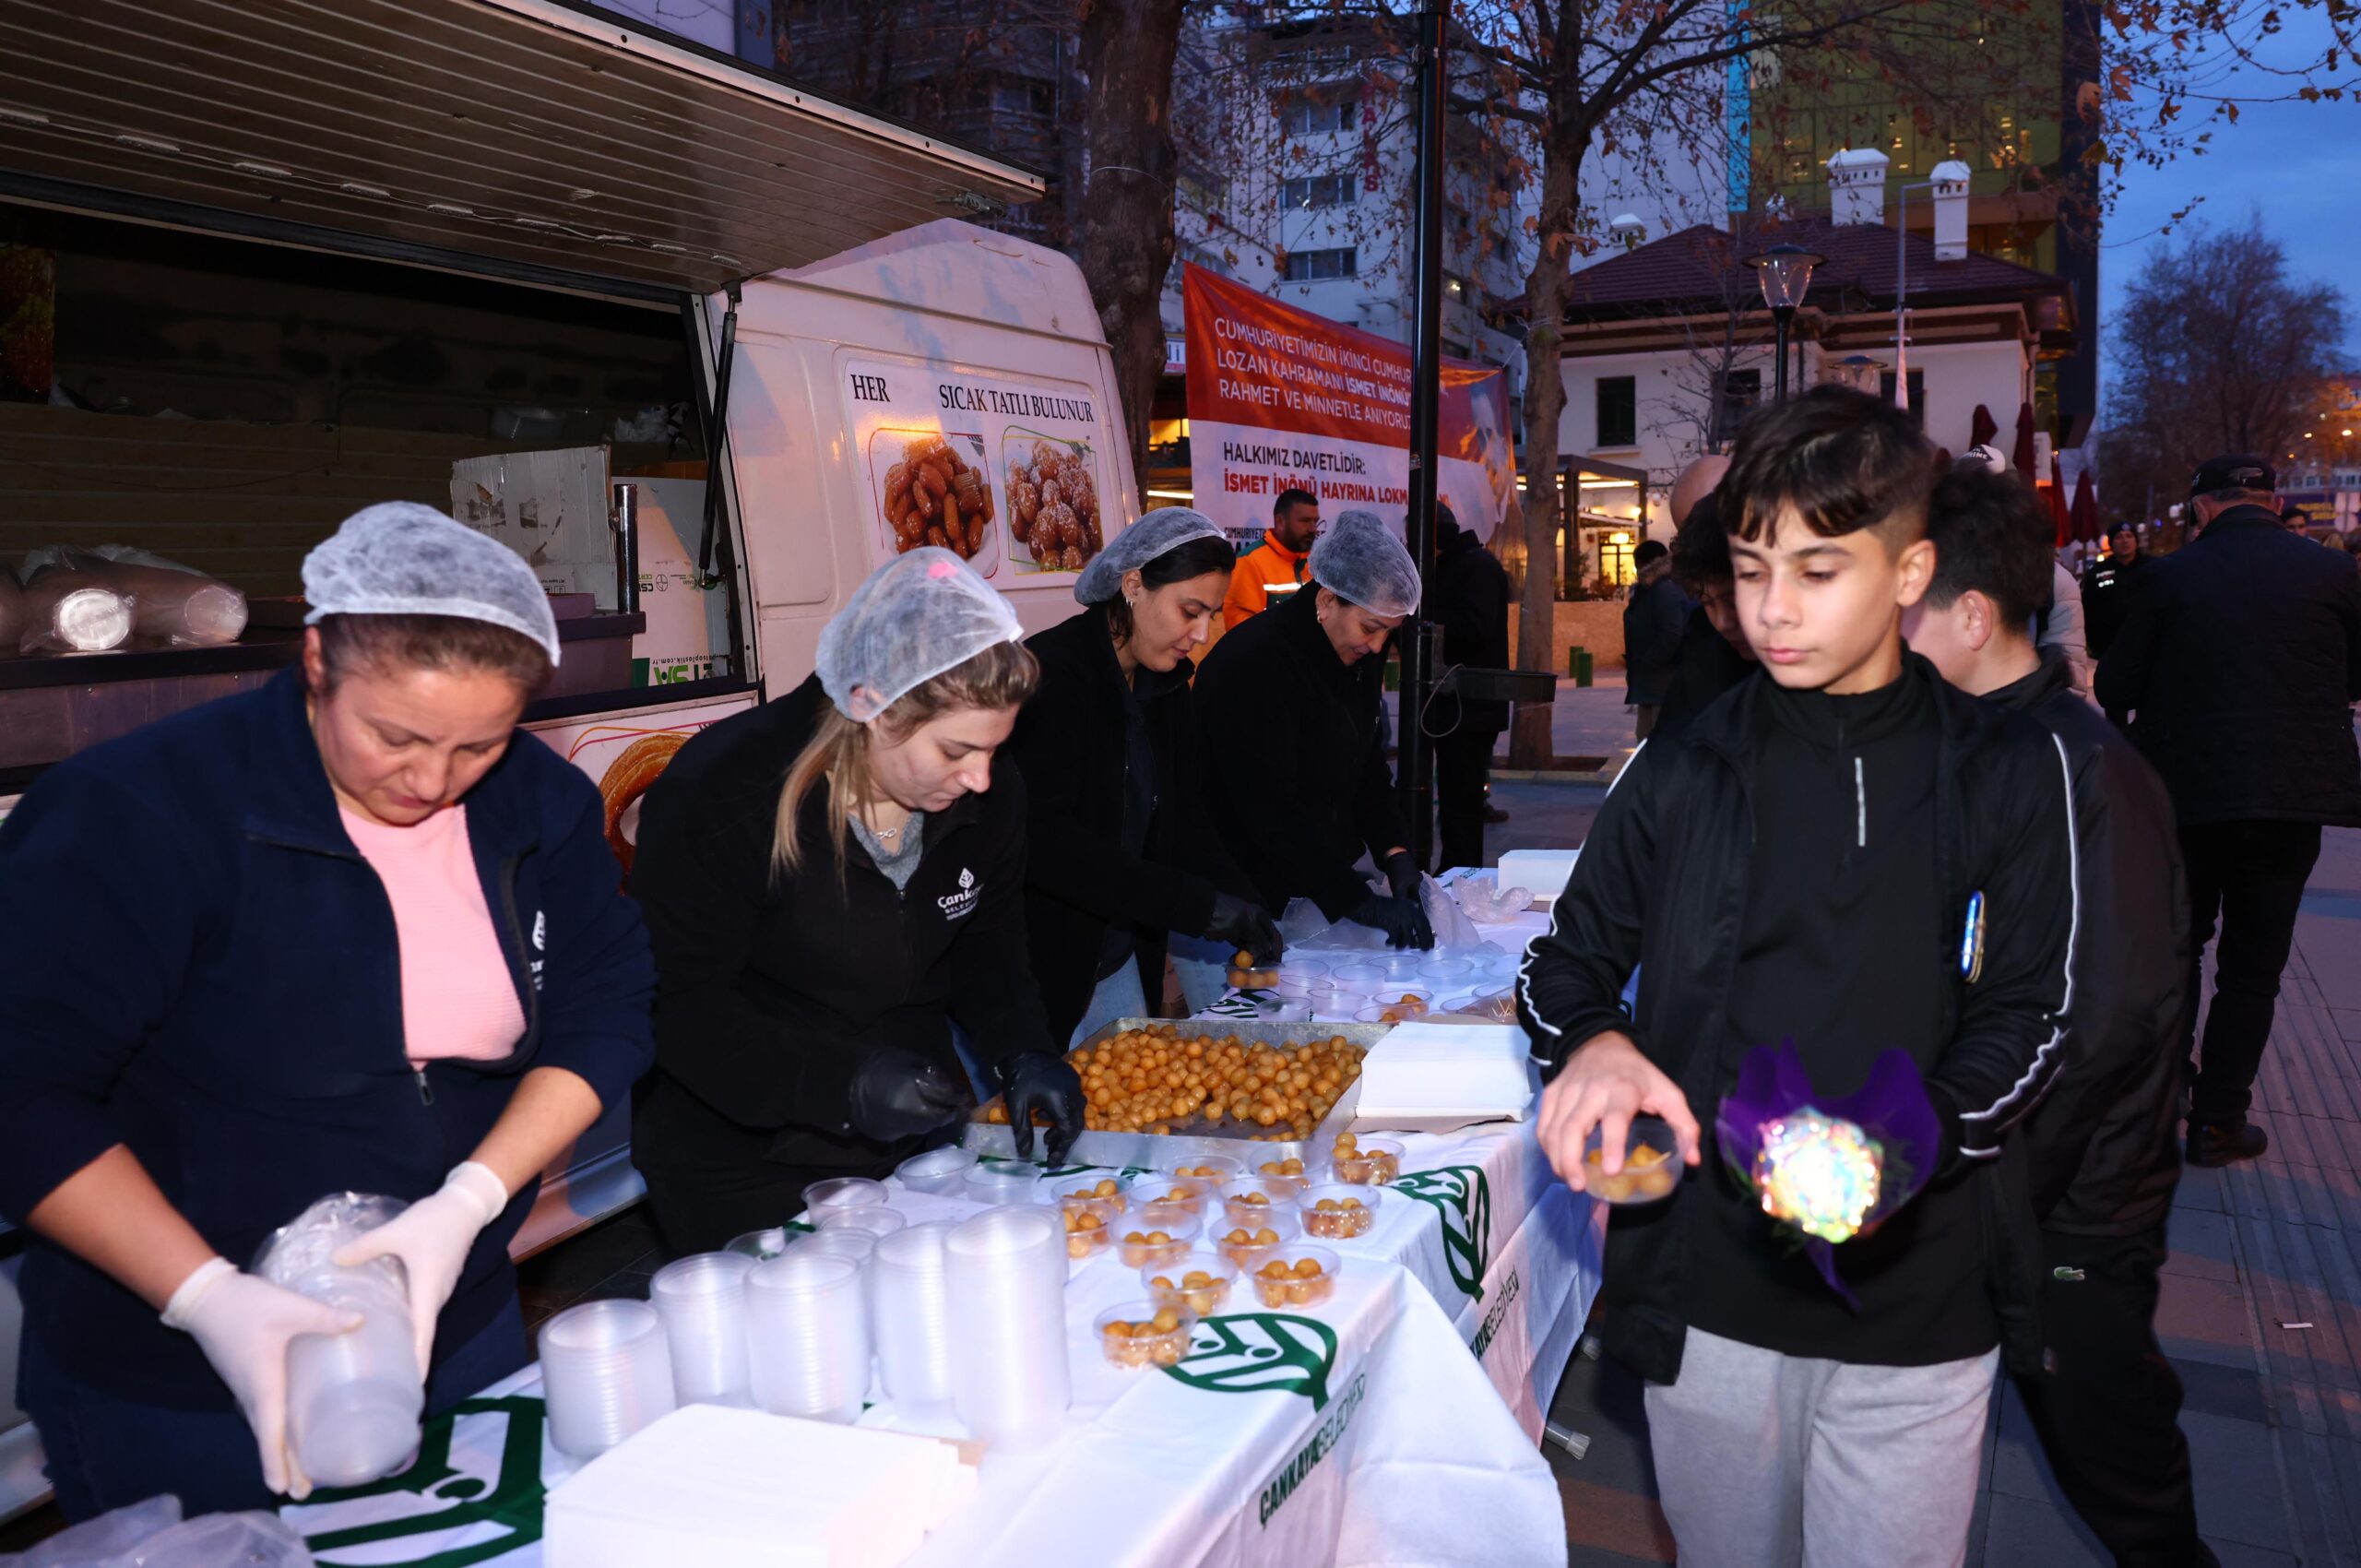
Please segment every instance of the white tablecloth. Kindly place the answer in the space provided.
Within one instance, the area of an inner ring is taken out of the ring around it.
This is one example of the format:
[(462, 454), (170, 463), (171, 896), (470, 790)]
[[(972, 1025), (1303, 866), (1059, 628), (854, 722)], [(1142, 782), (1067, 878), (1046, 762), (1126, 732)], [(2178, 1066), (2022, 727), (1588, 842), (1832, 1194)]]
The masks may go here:
[[(1034, 1454), (989, 1455), (976, 1494), (911, 1562), (917, 1565), (1223, 1568), (1465, 1563), (1560, 1568), (1566, 1552), (1560, 1493), (1536, 1446), (1547, 1405), (1598, 1287), (1604, 1213), (1552, 1181), (1525, 1124), (1405, 1138), (1404, 1181), (1388, 1193), (1370, 1235), (1333, 1245), (1348, 1259), (1335, 1297), (1319, 1308), (1264, 1313), (1252, 1300), (1200, 1326), (1193, 1355), (1173, 1372), (1121, 1372), (1104, 1364), (1091, 1332), (1097, 1312), (1139, 1295), (1137, 1277), (1110, 1251), (1074, 1268), (1066, 1295), (1074, 1397), (1063, 1436)], [(577, 1467), (543, 1438), (538, 1370), (528, 1368), (433, 1427), (419, 1464), (401, 1478), (331, 1501), (285, 1510), (323, 1564), (533, 1568), (540, 1562), (541, 1495)], [(894, 1201), (915, 1219), (965, 1215), (977, 1206), (900, 1192)], [(890, 1425), (888, 1406), (863, 1420)]]

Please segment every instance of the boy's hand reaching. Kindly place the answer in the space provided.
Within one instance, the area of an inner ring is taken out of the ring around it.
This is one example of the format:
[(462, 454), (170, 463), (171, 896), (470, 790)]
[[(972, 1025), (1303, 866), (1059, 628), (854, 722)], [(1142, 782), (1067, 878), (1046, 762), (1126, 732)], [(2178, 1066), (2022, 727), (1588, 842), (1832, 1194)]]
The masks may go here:
[(1558, 1174), (1576, 1192), (1586, 1191), (1584, 1148), (1594, 1125), (1601, 1130), (1601, 1173), (1612, 1175), (1621, 1172), (1631, 1121), (1643, 1111), (1661, 1117), (1674, 1132), (1683, 1165), (1693, 1167), (1701, 1162), (1701, 1130), (1679, 1087), (1644, 1056), (1626, 1035), (1611, 1031), (1596, 1036), (1576, 1050), (1544, 1092), (1536, 1132), (1539, 1143)]

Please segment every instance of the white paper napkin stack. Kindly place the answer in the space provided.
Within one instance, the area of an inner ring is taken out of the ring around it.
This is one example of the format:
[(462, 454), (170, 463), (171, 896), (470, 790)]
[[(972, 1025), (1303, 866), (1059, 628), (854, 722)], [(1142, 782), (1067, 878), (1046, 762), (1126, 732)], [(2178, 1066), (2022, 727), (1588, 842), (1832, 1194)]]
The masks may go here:
[(1477, 1026), (1421, 1021), (1397, 1025), (1371, 1049), (1363, 1063), (1354, 1125), (1437, 1133), (1487, 1121), (1525, 1119), (1536, 1093), (1526, 1035), (1514, 1025)]
[(667, 1415), (590, 1464), (552, 1491), (546, 1504), (544, 1548), (550, 1568), (642, 1568), (650, 1563), (696, 1563), (701, 1568), (893, 1568), (919, 1549), (927, 1534), (974, 1491), (975, 1475), (951, 1445), (931, 1439), (697, 1403)]

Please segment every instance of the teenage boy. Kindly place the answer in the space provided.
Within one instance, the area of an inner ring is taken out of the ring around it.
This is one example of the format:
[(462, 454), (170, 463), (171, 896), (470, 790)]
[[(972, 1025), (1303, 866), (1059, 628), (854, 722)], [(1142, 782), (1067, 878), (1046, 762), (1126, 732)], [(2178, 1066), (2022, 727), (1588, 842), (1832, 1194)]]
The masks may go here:
[(2081, 940), (2070, 1013), (2073, 1049), (2058, 1080), (2023, 1128), (2035, 1211), (2041, 1223), (2044, 1369), (2016, 1381), (2062, 1489), (2088, 1525), (2122, 1563), (2177, 1568), (2216, 1562), (2197, 1534), (2188, 1448), (2177, 1423), (2182, 1389), (2152, 1328), (2179, 1161), (2176, 1140), (2190, 923), (2171, 803), (2163, 781), (2127, 738), (2075, 692), (2063, 653), (2034, 645), (2027, 627), (2050, 582), (2050, 525), (2033, 491), (2015, 478), (1962, 466), (1937, 483), (1928, 527), (1938, 563), (1928, 594), (1903, 617), (1907, 642), (1961, 690), (2028, 715), (2062, 742), (2071, 767)]
[[(1613, 1216), (1602, 1295), (1607, 1345), (1643, 1376), (1660, 1496), (1684, 1561), (1727, 1568), (1954, 1568), (1963, 1561), (1999, 1347), (2017, 1364), (2037, 1364), (2035, 1250), (2021, 1156), (2007, 1136), (2041, 1097), (2062, 1060), (2072, 925), (2070, 826), (2060, 753), (2031, 721), (1963, 695), (1901, 645), (1900, 614), (1924, 594), (1936, 563), (1924, 535), (1933, 457), (1906, 415), (1874, 398), (1827, 386), (1756, 414), (1740, 435), (1724, 492), (1739, 620), (1768, 676), (1736, 687), (1668, 743), (1643, 746), (1610, 793), (1519, 986), (1528, 1027), (1550, 1077), (1536, 1131), (1554, 1169), (1578, 1191), (1595, 1127), (1606, 1173), (1619, 1172), (1634, 1112), (1663, 1116), (1691, 1170), (1670, 1200)], [(1850, 1094), (1887, 1048), (1908, 1051), (1924, 1075), (1942, 1134), (1926, 1187), (1875, 1230), (1836, 1248), (1836, 1265), (1857, 1304), (1844, 1300), (1700, 1138), (1749, 1051), (1792, 1039), (1819, 1091)], [(1618, 1001), (1636, 964), (1636, 1008)]]

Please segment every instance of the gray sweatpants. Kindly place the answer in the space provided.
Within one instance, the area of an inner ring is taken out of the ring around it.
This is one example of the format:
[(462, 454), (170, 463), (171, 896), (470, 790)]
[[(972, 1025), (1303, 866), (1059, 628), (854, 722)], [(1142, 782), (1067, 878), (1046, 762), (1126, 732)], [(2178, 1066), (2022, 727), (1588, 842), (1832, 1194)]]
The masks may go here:
[(1959, 1568), (1964, 1562), (1998, 1350), (1969, 1360), (1913, 1368), (1866, 1366), (1786, 1356), (1689, 1328), (1679, 1382), (1647, 1386), (1644, 1396), (1659, 1491), (1685, 1568)]

